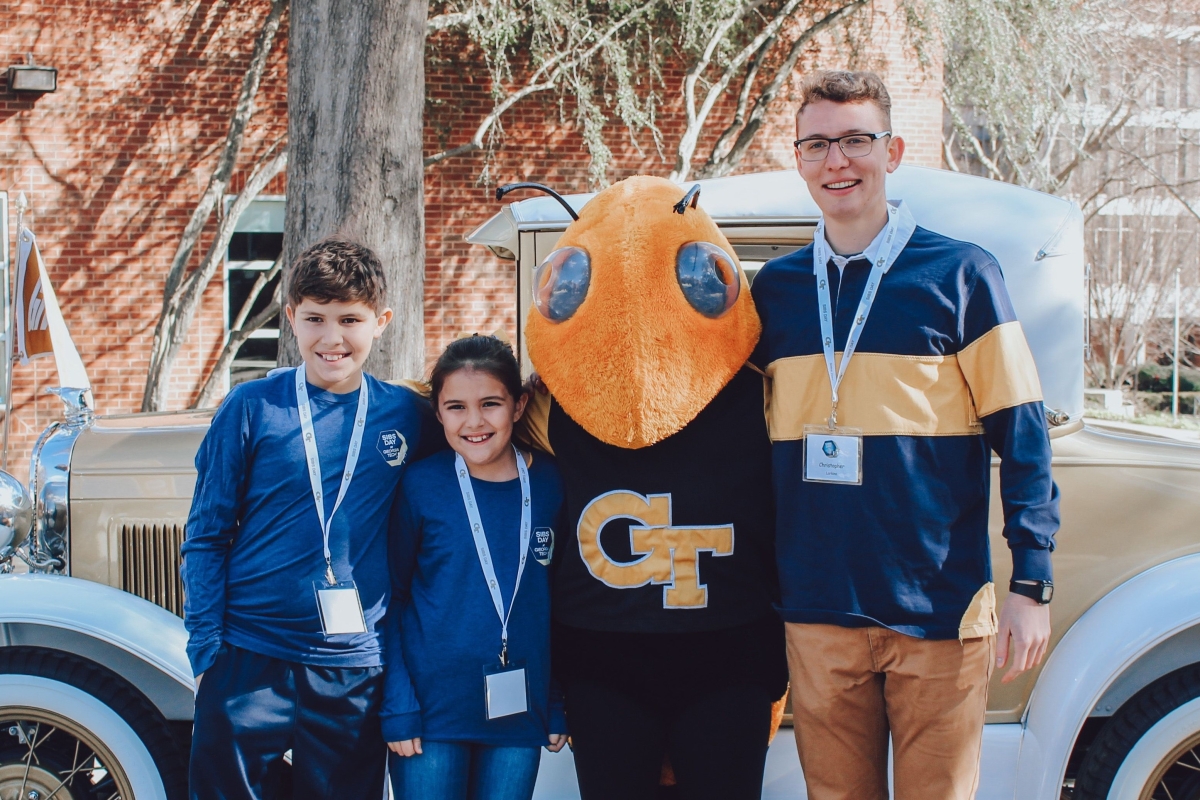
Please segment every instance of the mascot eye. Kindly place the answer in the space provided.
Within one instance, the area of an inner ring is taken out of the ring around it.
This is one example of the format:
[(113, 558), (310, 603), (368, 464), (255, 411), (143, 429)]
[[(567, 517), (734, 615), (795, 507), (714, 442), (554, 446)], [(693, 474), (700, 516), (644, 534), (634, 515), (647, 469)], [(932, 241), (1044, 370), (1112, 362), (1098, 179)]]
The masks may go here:
[(554, 251), (547, 256), (536, 270), (534, 277), (534, 303), (541, 315), (551, 322), (560, 322), (570, 318), (580, 307), (586, 296), (590, 282), (590, 258), (585, 250), (577, 247), (564, 247)]
[(740, 278), (735, 260), (721, 248), (708, 242), (692, 242), (682, 246), (677, 255), (677, 278), (687, 300), (696, 311), (709, 318), (718, 318), (732, 308), (740, 294)]

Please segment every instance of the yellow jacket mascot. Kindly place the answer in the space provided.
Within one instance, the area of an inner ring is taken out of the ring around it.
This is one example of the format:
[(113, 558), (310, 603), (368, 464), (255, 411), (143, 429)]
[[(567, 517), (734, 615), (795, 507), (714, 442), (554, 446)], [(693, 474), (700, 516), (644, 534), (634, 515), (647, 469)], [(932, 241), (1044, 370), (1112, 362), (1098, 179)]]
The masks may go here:
[(766, 751), (787, 680), (782, 623), (771, 606), (777, 595), (770, 447), (764, 416), (763, 377), (746, 363), (762, 332), (747, 280), (728, 242), (698, 203), (699, 186), (687, 191), (661, 178), (633, 177), (609, 187), (587, 203), (534, 275), (534, 305), (526, 324), (527, 352), (548, 393), (536, 393), (526, 415), (529, 443), (556, 455), (566, 490), (566, 529), (557, 534), (553, 600), (555, 669), (564, 688), (582, 800), (656, 800), (665, 760), (682, 800), (739, 800), (760, 797)]

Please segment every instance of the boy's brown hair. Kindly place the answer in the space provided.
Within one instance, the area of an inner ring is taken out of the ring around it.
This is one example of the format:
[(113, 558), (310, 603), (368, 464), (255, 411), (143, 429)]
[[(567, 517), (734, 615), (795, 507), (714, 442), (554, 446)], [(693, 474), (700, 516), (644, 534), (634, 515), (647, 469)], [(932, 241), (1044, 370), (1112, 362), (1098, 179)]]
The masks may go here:
[(870, 102), (876, 105), (883, 113), (887, 127), (891, 127), (891, 101), (890, 96), (882, 80), (876, 73), (867, 71), (858, 72), (842, 70), (826, 70), (812, 73), (803, 80), (801, 87), (801, 102), (797, 112), (797, 118), (809, 104), (821, 100), (827, 100), (837, 103)]
[(314, 244), (299, 255), (293, 263), (288, 286), (287, 303), (295, 309), (306, 297), (321, 304), (332, 302), (363, 302), (377, 314), (387, 306), (387, 284), (386, 275), (379, 257), (368, 247), (338, 236), (330, 236)]

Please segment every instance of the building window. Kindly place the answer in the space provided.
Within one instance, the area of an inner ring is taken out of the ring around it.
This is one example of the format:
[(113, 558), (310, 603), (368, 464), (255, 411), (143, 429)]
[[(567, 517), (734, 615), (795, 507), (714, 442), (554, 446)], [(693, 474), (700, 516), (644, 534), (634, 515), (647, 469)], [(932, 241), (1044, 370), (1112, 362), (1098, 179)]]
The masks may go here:
[[(283, 236), (283, 199), (279, 197), (263, 197), (253, 202), (238, 222), (227, 251), (225, 290), (225, 330), (227, 335), (243, 309), (258, 280), (270, 270), (282, 252)], [(276, 318), (252, 333), (235, 354), (229, 371), (228, 384), (230, 388), (243, 382), (264, 376), (278, 364), (278, 353), (280, 317)], [(250, 318), (269, 305), (281, 279), (277, 275), (261, 289), (246, 318)]]

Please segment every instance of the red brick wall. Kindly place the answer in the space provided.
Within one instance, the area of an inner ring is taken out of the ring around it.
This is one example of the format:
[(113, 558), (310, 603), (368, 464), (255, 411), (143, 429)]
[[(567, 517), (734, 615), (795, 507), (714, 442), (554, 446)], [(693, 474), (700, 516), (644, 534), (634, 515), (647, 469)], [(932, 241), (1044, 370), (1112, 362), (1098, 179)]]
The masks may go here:
[[(165, 274), (181, 232), (207, 180), (226, 132), (229, 112), (267, 5), (265, 1), (199, 3), (55, 0), (0, 1), (0, 69), (24, 61), (25, 53), (59, 70), (59, 91), (38, 98), (0, 92), (0, 189), (10, 192), (10, 226), (15, 230), (17, 193), (24, 190), (31, 207), (25, 222), (37, 234), (66, 318), (93, 380), (98, 408), (106, 414), (136, 411), (140, 402)], [(514, 266), (464, 242), (463, 236), (499, 209), (492, 193), (496, 182), (537, 179), (565, 192), (588, 191), (588, 155), (574, 127), (559, 122), (557, 99), (550, 94), (521, 103), (504, 118), (505, 137), (494, 153), (460, 157), (429, 168), (426, 175), (427, 266), (425, 292), (427, 349), (431, 359), (458, 333), (515, 328)], [(895, 128), (909, 138), (909, 161), (940, 166), (941, 78), (923, 83), (885, 12), (877, 12), (883, 33), (873, 37), (870, 56), (890, 81), (896, 101)], [(427, 70), (426, 152), (465, 142), (491, 106), (483, 71), (468, 51), (451, 58), (430, 57)], [(223, 283), (219, 275), (211, 286), (174, 373), (169, 407), (184, 408), (194, 396), (223, 340)], [(10, 468), (23, 477), (23, 460), (40, 429), (58, 415), (57, 400), (41, 395), (45, 387), (57, 385), (53, 368), (46, 360), (16, 369)], [(611, 181), (636, 173), (668, 175), (682, 118), (675, 97), (680, 74), (665, 74), (667, 101), (657, 120), (667, 142), (663, 161), (644, 135), (640, 154), (616, 124), (608, 138), (615, 151)], [(286, 130), (285, 21), (256, 102), (259, 109), (240, 162), (244, 168)], [(791, 86), (740, 171), (792, 167)], [(840, 65), (837, 48), (828, 44), (818, 59), (822, 65)], [(705, 141), (711, 142), (725, 119), (718, 112)], [(205, 239), (192, 260), (195, 264), (209, 244)], [(281, 178), (267, 192), (282, 194)], [(490, 184), (479, 181), (486, 165)]]
[[(179, 236), (209, 176), (265, 5), (261, 3), (81, 2), (38, 0), (0, 3), (0, 68), (23, 62), (30, 51), (36, 62), (59, 69), (59, 91), (42, 96), (0, 93), (0, 189), (8, 192), (15, 241), (17, 193), (23, 190), (31, 206), (25, 221), (38, 237), (58, 298), (94, 385), (98, 408), (105, 412), (127, 412), (139, 409), (153, 330), (161, 303), (163, 281)], [(22, 460), (42, 427), (58, 414), (58, 399), (42, 395), (44, 387), (57, 385), (54, 368), (48, 359), (15, 368), (10, 468), (23, 478)], [(171, 407), (186, 406), (223, 337), (222, 284), (213, 282), (176, 370)], [(278, 46), (257, 101), (262, 111), (243, 153), (248, 160), (261, 151), (264, 141), (285, 133), (284, 49)]]

